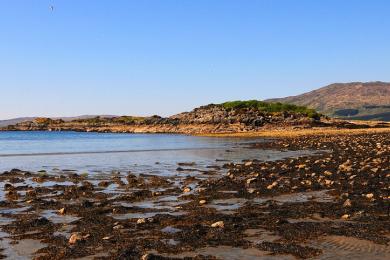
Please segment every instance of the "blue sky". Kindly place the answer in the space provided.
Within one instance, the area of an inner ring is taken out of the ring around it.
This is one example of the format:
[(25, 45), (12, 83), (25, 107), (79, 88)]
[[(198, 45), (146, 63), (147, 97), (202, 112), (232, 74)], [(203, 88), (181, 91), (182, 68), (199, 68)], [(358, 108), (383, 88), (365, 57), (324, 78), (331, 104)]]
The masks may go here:
[(67, 116), (90, 114), (168, 115), (191, 109), (199, 105), (241, 99), (261, 99), (299, 94), (335, 82), (390, 80), (390, 1), (328, 0), (319, 1), (307, 0), (235, 0), (152, 0), (101, 1), (73, 0), (1, 0), (0, 5), (0, 119), (22, 116)]

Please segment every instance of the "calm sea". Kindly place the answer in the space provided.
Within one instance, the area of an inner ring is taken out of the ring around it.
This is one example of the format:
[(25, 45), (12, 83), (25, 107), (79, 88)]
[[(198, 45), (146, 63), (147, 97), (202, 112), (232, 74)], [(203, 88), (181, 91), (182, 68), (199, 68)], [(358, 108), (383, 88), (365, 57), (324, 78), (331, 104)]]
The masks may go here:
[(177, 164), (181, 162), (195, 162), (198, 168), (214, 165), (220, 165), (229, 161), (239, 161), (246, 159), (274, 160), (286, 157), (301, 155), (303, 152), (285, 152), (248, 149), (248, 142), (265, 141), (260, 139), (216, 138), (166, 134), (128, 134), (106, 133), (56, 132), (33, 131), (35, 132), (0, 132), (0, 172), (14, 168), (33, 171), (44, 170), (48, 171), (61, 170), (74, 170), (80, 172), (88, 172), (135, 171), (147, 173), (170, 175), (176, 171)]

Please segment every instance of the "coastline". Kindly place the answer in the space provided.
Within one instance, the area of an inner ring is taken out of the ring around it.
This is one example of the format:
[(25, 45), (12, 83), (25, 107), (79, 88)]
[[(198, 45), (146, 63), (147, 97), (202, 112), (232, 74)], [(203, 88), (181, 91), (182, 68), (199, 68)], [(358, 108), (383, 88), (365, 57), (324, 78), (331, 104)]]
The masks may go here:
[[(390, 132), (377, 133), (372, 131), (353, 135), (307, 135), (294, 138), (277, 138), (270, 141), (252, 143), (250, 149), (260, 152), (265, 149), (288, 151), (310, 150), (318, 152), (308, 155), (277, 160), (244, 160), (240, 162), (224, 162), (222, 166), (211, 163), (202, 171), (194, 162), (177, 162), (175, 178), (151, 173), (114, 172), (98, 176), (70, 171), (61, 171), (57, 173), (20, 171), (16, 169), (0, 174), (0, 178), (4, 184), (4, 200), (1, 205), (2, 230), (6, 235), (3, 244), (7, 249), (2, 252), (3, 256), (18, 244), (31, 246), (40, 259), (58, 259), (90, 256), (105, 259), (158, 259), (192, 257), (196, 259), (213, 259), (236, 254), (240, 257), (274, 257), (290, 256), (300, 258), (324, 257), (337, 258), (340, 253), (352, 257), (359, 253), (362, 259), (386, 259), (390, 252), (390, 230), (388, 182), (389, 178)], [(335, 247), (327, 247), (330, 242)]]

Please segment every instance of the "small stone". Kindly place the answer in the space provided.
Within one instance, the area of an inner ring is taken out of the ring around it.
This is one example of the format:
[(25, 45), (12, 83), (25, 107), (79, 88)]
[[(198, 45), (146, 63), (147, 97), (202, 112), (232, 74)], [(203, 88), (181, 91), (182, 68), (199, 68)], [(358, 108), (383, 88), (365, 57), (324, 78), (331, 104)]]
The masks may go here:
[(373, 193), (368, 193), (370, 194), (366, 194), (366, 198), (371, 199), (375, 196), (374, 195)]
[(247, 181), (247, 184), (253, 183), (252, 182), (256, 181), (256, 178), (249, 178), (251, 179), (247, 179), (246, 183)]
[(121, 229), (125, 228), (121, 225), (117, 225), (112, 228), (115, 230)]
[(248, 191), (248, 193), (253, 194), (256, 190), (251, 188), (251, 189), (246, 190)]
[(343, 207), (351, 207), (352, 205), (351, 201), (352, 200), (348, 199), (343, 203)]
[(147, 254), (142, 255), (141, 260), (147, 260), (152, 258), (154, 256), (152, 255), (147, 253)]
[(329, 171), (325, 171), (324, 174), (328, 176), (334, 175), (333, 174), (333, 173)]
[(189, 187), (185, 187), (183, 190), (184, 193), (187, 193), (191, 191), (191, 188)]
[(211, 227), (216, 228), (224, 228), (224, 222), (223, 221), (219, 221), (214, 223), (211, 225)]
[(70, 236), (69, 240), (69, 244), (74, 244), (78, 242), (78, 241), (82, 241), (84, 239), (83, 236), (82, 237), (80, 233), (74, 233)]
[(333, 184), (335, 182), (327, 179), (325, 181), (325, 185), (329, 185), (328, 186)]
[(274, 188), (274, 187), (278, 185), (278, 182), (274, 181), (276, 182), (274, 182), (266, 187), (268, 188), (266, 189), (270, 189), (269, 190)]
[(146, 219), (145, 218), (141, 218), (137, 220), (137, 224), (142, 224), (146, 223)]
[(200, 200), (199, 203), (201, 205), (206, 204), (208, 202), (205, 200)]
[(249, 161), (245, 163), (245, 166), (252, 166), (253, 165), (253, 161)]
[(349, 219), (350, 217), (350, 215), (348, 214), (344, 214), (344, 215), (340, 217), (343, 219)]

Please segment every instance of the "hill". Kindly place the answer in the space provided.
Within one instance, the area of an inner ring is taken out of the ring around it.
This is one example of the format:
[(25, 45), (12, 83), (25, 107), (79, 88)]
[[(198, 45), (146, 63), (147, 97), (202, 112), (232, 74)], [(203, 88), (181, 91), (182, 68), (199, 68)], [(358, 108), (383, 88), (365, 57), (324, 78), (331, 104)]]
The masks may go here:
[(351, 83), (336, 83), (300, 95), (267, 100), (270, 102), (279, 102), (309, 107), (327, 115), (334, 117), (364, 120), (377, 120), (390, 121), (390, 83), (382, 82), (368, 82), (364, 83), (360, 82), (353, 82)]
[(24, 121), (34, 120), (36, 118), (34, 117), (19, 117), (21, 118), (16, 118), (4, 120), (0, 120), (0, 127), (5, 127), (9, 125), (12, 125), (20, 123)]
[[(4, 120), (0, 120), (0, 127), (6, 127), (10, 125), (15, 125), (23, 122), (32, 121), (39, 117), (18, 117), (20, 118), (16, 118)], [(82, 116), (66, 117), (56, 117), (51, 119), (60, 119), (66, 121), (70, 121), (80, 119), (86, 119), (93, 118), (97, 117), (97, 116), (110, 118), (111, 117), (116, 117), (113, 115), (80, 115)]]

